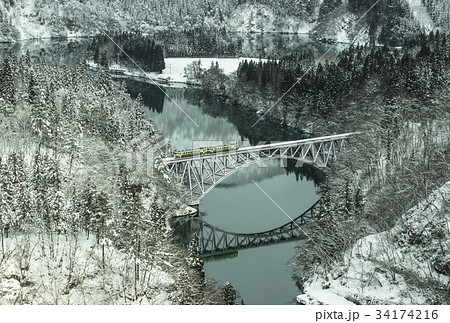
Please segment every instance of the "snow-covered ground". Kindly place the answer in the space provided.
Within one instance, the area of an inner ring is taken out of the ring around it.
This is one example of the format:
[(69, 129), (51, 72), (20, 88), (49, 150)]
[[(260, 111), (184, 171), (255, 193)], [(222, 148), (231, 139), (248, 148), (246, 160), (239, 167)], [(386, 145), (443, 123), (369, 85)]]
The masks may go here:
[(320, 305), (355, 305), (343, 297), (336, 294), (328, 290), (325, 290), (318, 286), (311, 285), (315, 288), (309, 288), (308, 294), (297, 295), (297, 303), (302, 305), (315, 304), (320, 303)]
[(55, 235), (52, 242), (49, 236), (35, 235), (27, 236), (21, 234), (5, 239), (5, 254), (0, 264), (0, 304), (59, 304), (63, 305), (112, 304), (169, 304), (169, 290), (176, 291), (174, 278), (159, 266), (149, 266), (145, 274), (140, 280), (140, 287), (154, 292), (151, 298), (145, 297), (140, 297), (136, 300), (130, 299), (134, 294), (134, 262), (130, 256), (119, 251), (105, 242), (105, 265), (103, 266), (101, 245), (97, 245), (95, 237), (88, 238), (84, 234), (70, 235)]
[(225, 74), (230, 74), (236, 71), (240, 63), (246, 60), (259, 60), (255, 58), (245, 58), (241, 57), (239, 58), (165, 58), (166, 67), (159, 76), (159, 78), (167, 80), (171, 82), (186, 83), (187, 81), (184, 70), (187, 65), (191, 64), (195, 61), (201, 61), (201, 68), (207, 69), (213, 64), (218, 63), (220, 68), (224, 71)]
[(449, 286), (449, 276), (442, 274), (443, 269), (436, 271), (436, 257), (441, 257), (440, 264), (450, 264), (450, 210), (449, 206), (450, 194), (450, 182), (447, 182), (418, 205), (408, 210), (391, 230), (362, 238), (345, 254), (344, 264), (328, 273), (326, 279), (322, 276), (317, 276), (304, 286), (306, 294), (297, 299), (302, 303), (343, 304), (342, 297), (364, 303), (399, 304), (427, 304), (437, 300), (433, 289), (437, 286)]
[[(237, 58), (165, 58), (166, 67), (161, 74), (150, 72), (144, 72), (144, 70), (137, 66), (134, 68), (128, 68), (113, 63), (110, 67), (111, 72), (133, 78), (146, 79), (150, 81), (157, 82), (164, 84), (168, 84), (172, 86), (175, 84), (186, 84), (188, 81), (184, 71), (186, 67), (194, 62), (199, 61), (201, 62), (201, 68), (208, 69), (212, 63), (214, 64), (218, 63), (220, 68), (224, 71), (225, 74), (230, 74), (236, 71), (240, 63), (246, 60), (260, 60), (256, 58), (250, 58), (241, 57)], [(87, 63), (93, 68), (98, 68), (98, 65), (92, 62)], [(266, 61), (263, 58), (262, 61)]]

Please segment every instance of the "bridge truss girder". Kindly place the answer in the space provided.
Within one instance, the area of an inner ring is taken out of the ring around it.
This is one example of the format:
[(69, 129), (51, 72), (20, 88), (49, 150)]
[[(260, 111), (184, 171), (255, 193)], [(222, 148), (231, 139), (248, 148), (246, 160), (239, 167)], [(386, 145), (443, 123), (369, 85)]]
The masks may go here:
[(170, 171), (174, 173), (180, 182), (188, 187), (191, 192), (193, 204), (196, 204), (218, 184), (227, 177), (235, 172), (252, 164), (271, 159), (295, 159), (298, 161), (296, 166), (300, 166), (304, 163), (311, 164), (319, 168), (324, 169), (335, 160), (337, 152), (345, 145), (346, 141), (351, 134), (341, 135), (286, 142), (250, 147), (239, 148), (239, 150), (200, 156), (179, 159), (171, 158), (165, 160), (169, 167)]

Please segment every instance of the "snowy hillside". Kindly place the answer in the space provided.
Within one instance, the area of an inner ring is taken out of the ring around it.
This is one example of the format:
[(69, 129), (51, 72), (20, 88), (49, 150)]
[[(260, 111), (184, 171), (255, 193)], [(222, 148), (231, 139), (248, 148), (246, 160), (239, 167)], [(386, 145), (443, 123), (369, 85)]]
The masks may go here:
[(10, 41), (22, 39), (50, 37), (62, 37), (97, 34), (104, 30), (110, 31), (114, 30), (139, 31), (147, 33), (170, 29), (188, 29), (210, 24), (218, 26), (224, 25), (224, 14), (231, 11), (230, 6), (236, 2), (215, 0), (211, 1), (197, 0), (182, 2), (153, 0), (149, 1), (139, 0), (121, 1), (117, 0), (107, 1), (99, 0), (73, 1), (21, 0), (0, 2), (0, 41)]
[(318, 39), (328, 41), (330, 42), (349, 43), (356, 39), (361, 43), (364, 43), (368, 41), (366, 27), (365, 23), (355, 24), (359, 17), (358, 15), (348, 11), (346, 5), (341, 5), (325, 16), (322, 16), (312, 32), (313, 36)]
[(423, 2), (428, 11), (435, 26), (443, 30), (450, 30), (450, 1), (436, 0), (423, 0)]
[(443, 291), (448, 288), (450, 273), (450, 181), (436, 190), (417, 206), (409, 209), (391, 230), (361, 238), (346, 254), (343, 265), (327, 275), (330, 280), (316, 279), (305, 286), (306, 293), (315, 297), (315, 301), (321, 301), (320, 296), (324, 292), (335, 294), (357, 303), (374, 304), (448, 304), (449, 299), (439, 299), (435, 290)]
[[(405, 18), (398, 28), (389, 28), (390, 31), (399, 34), (417, 24), (427, 31), (432, 30), (437, 23), (442, 28), (449, 25), (445, 7), (430, 0), (424, 6), (421, 0), (391, 0), (385, 3), (381, 2), (371, 9), (366, 4), (350, 5), (356, 1), (346, 0), (312, 0), (299, 2), (292, 0), (269, 1), (265, 0), (254, 2), (231, 0), (194, 0), (184, 1), (132, 0), (125, 2), (117, 0), (109, 1), (98, 1), (94, 0), (78, 1), (17, 0), (0, 2), (0, 41), (4, 42), (31, 38), (60, 37), (90, 35), (112, 30), (139, 31), (145, 33), (157, 33), (163, 31), (182, 31), (198, 29), (224, 28), (229, 32), (250, 33), (274, 32), (291, 33), (313, 33), (318, 39), (347, 42), (354, 41), (356, 37), (361, 43), (366, 41), (369, 32), (377, 36), (382, 27), (389, 22), (388, 15)], [(405, 8), (412, 14), (404, 13)], [(361, 21), (354, 25), (362, 17)]]
[(269, 6), (250, 4), (246, 4), (235, 9), (230, 20), (230, 26), (235, 31), (245, 33), (277, 32), (288, 33), (309, 33), (315, 24), (298, 18), (293, 16), (287, 16), (280, 19)]
[(28, 237), (24, 235), (14, 237), (14, 239), (6, 239), (6, 254), (0, 263), (0, 305), (9, 304), (51, 304), (55, 305), (122, 304), (170, 304), (170, 298), (176, 295), (176, 285), (175, 277), (167, 271), (168, 265), (162, 264), (149, 269), (146, 273), (148, 279), (142, 287), (153, 291), (152, 295), (144, 295), (135, 300), (131, 300), (127, 294), (132, 290), (131, 284), (126, 288), (127, 281), (131, 282), (134, 278), (130, 269), (130, 264), (133, 260), (126, 254), (109, 245), (105, 247), (106, 259), (102, 266), (102, 249), (97, 247), (97, 243), (94, 237), (88, 238), (83, 234), (58, 237), (57, 248), (51, 251), (51, 243), (48, 238), (35, 236)]
[(0, 38), (1, 41), (9, 40), (9, 37), (21, 39), (50, 37), (51, 33), (50, 28), (40, 21), (32, 19), (32, 17), (36, 16), (35, 5), (35, 1), (25, 1), (21, 6), (7, 8), (5, 2), (0, 3), (0, 11), (2, 14), (3, 21), (11, 21), (11, 25), (15, 27), (10, 30), (3, 28), (3, 38)]
[(208, 302), (203, 293), (206, 282), (202, 280), (198, 270), (189, 265), (193, 255), (171, 242), (171, 218), (193, 212), (183, 202), (183, 187), (173, 183), (166, 166), (162, 161), (169, 149), (152, 121), (146, 118), (142, 105), (142, 97), (132, 100), (124, 87), (104, 72), (92, 71), (85, 65), (59, 67), (46, 64), (34, 64), (29, 54), (21, 59), (6, 57), (1, 61), (0, 109), (2, 114), (0, 132), (0, 304), (188, 304)]

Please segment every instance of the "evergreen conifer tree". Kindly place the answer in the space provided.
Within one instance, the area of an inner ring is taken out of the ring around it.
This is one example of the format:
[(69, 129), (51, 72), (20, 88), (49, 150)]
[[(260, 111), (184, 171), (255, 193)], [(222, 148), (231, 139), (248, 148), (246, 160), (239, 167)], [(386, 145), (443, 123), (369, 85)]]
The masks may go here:
[(0, 72), (0, 98), (2, 98), (6, 104), (11, 105), (11, 106), (15, 104), (15, 88), (10, 58), (6, 57), (3, 60)]
[(205, 275), (203, 266), (204, 264), (199, 244), (199, 240), (198, 235), (194, 233), (191, 240), (188, 250), (188, 255), (187, 260), (190, 267), (194, 269), (199, 273), (200, 273), (202, 279), (203, 279)]
[(223, 290), (223, 299), (227, 306), (228, 305), (235, 305), (236, 303), (236, 291), (230, 282), (228, 282), (224, 285)]

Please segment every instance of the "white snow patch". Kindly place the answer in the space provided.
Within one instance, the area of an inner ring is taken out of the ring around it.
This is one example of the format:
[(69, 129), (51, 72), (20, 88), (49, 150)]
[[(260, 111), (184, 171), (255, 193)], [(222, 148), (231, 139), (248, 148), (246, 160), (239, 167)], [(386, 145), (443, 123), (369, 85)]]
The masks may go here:
[(301, 295), (297, 297), (301, 302), (307, 300), (307, 304), (333, 305), (355, 305), (343, 297), (338, 295), (335, 293), (327, 289), (322, 289), (322, 286), (317, 282), (310, 285), (307, 292), (306, 297)]

